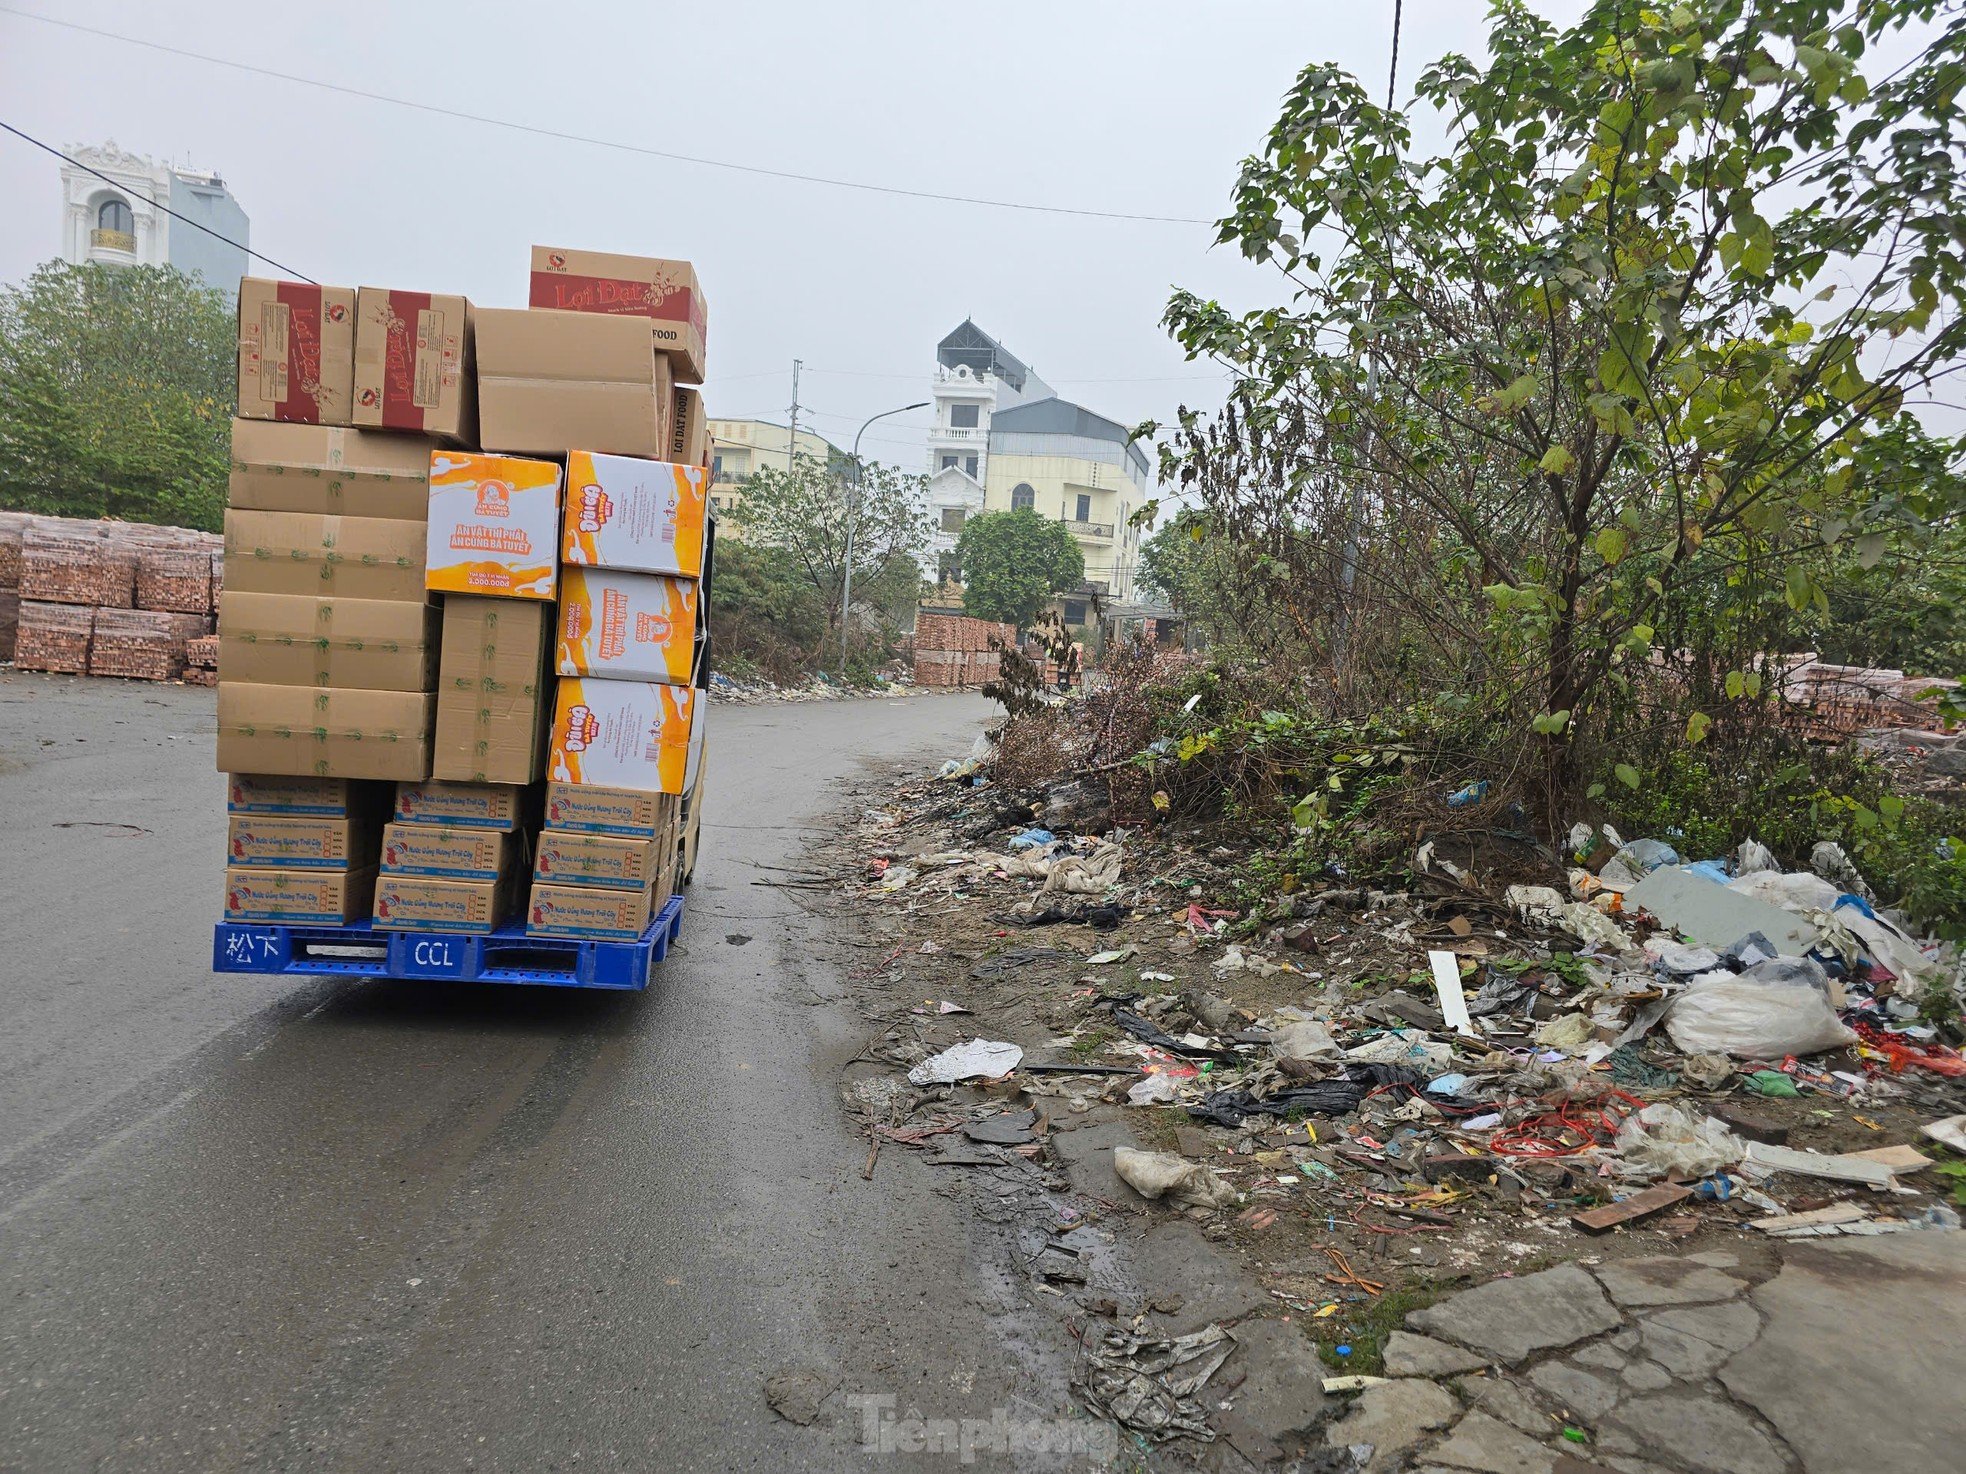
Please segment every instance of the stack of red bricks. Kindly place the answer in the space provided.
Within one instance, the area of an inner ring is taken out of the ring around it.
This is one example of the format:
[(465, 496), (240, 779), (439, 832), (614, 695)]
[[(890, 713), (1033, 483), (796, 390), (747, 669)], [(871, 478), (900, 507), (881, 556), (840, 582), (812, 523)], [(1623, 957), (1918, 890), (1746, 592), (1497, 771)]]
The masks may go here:
[(20, 669), (153, 680), (177, 679), (185, 670), (189, 644), (212, 635), (217, 601), (217, 568), (223, 545), (219, 536), (187, 529), (0, 513), (0, 659), (11, 658)]
[(917, 685), (929, 688), (971, 689), (997, 677), (1000, 657), (992, 642), (1006, 646), (1015, 643), (1016, 631), (1014, 625), (976, 619), (957, 614), (924, 609), (918, 612), (915, 633), (914, 679)]

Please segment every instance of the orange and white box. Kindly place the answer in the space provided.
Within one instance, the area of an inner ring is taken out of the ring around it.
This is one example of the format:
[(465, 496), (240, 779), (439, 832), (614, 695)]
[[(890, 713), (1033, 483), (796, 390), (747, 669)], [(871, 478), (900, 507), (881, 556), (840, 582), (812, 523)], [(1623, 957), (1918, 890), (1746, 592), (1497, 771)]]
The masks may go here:
[(556, 671), (562, 676), (600, 676), (617, 679), (688, 684), (691, 678), (698, 611), (698, 584), (672, 576), (568, 567), (561, 575)]
[(684, 792), (696, 693), (690, 686), (624, 680), (564, 678), (559, 681), (547, 776), (555, 782), (677, 794)]
[(568, 496), (561, 556), (565, 564), (664, 574), (693, 579), (701, 577), (710, 473), (705, 467), (572, 450), (568, 458)]
[(431, 454), (425, 587), (441, 592), (545, 600), (555, 598), (561, 471), (553, 461), (439, 449)]

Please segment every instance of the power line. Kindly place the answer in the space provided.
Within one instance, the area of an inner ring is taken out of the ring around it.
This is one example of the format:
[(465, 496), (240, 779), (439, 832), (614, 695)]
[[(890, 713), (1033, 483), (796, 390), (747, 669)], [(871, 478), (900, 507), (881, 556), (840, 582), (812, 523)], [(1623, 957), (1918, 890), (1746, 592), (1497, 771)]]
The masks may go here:
[[(313, 285), (319, 285), (312, 278), (210, 228), (174, 210), (150, 196), (145, 196), (146, 203), (172, 217), (240, 250), (253, 259), (262, 261), (289, 276)], [(1, 129), (122, 191), (126, 191), (126, 185), (0, 119)]]
[(885, 195), (1037, 213), (1133, 222), (1210, 225), (1217, 223), (1203, 218), (1100, 210), (950, 194), (829, 177), (668, 151), (631, 143), (536, 126), (399, 97), (211, 55), (0, 5), (1, 13), (166, 54), (255, 75), (440, 116), (542, 137), (710, 168)]

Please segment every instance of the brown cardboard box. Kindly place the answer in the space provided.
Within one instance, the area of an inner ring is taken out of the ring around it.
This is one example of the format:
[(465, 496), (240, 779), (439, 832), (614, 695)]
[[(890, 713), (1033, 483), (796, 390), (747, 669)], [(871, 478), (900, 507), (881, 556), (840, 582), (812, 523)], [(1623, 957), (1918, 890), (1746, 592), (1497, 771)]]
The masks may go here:
[(341, 870), (366, 868), (377, 864), (378, 827), (372, 815), (336, 818), (283, 814), (236, 814), (229, 817), (228, 865), (298, 870)]
[(476, 416), (473, 362), (473, 313), (464, 297), (364, 287), (358, 290), (355, 348), (353, 424), (440, 436), (469, 443), (476, 436)]
[(639, 839), (548, 829), (541, 831), (535, 853), (533, 876), (536, 881), (554, 885), (640, 890), (649, 888), (658, 879), (660, 838)]
[(350, 425), (353, 387), (356, 293), (351, 289), (247, 277), (240, 282), (238, 305), (238, 414), (248, 418), (330, 425)]
[(513, 871), (516, 839), (514, 830), (399, 820), (391, 822), (382, 833), (380, 860), (386, 875), (414, 875), (430, 878), (465, 881), (494, 879)]
[(552, 687), (548, 673), (554, 622), (554, 605), (531, 601), (453, 595), (445, 598), (432, 774), (435, 779), (470, 783), (527, 784), (543, 770), (546, 734), (551, 715)]
[(609, 940), (637, 940), (656, 910), (652, 889), (630, 890), (552, 885), (535, 882), (530, 891), (526, 925), (527, 934)]
[(426, 529), (424, 522), (287, 512), (228, 510), (225, 516), (224, 608), (233, 593), (254, 593), (321, 596), (420, 603), (425, 600)]
[(675, 796), (645, 791), (550, 782), (546, 791), (545, 823), (549, 828), (635, 838), (654, 838), (659, 834), (667, 816), (681, 801)]
[(666, 459), (674, 463), (706, 467), (710, 462), (709, 441), (702, 394), (699, 389), (679, 384), (673, 389), (670, 431), (670, 448)]
[(538, 246), (533, 247), (529, 305), (533, 308), (645, 317), (655, 323), (657, 345), (674, 360), (676, 377), (690, 383), (703, 382), (707, 333), (707, 308), (693, 267), (689, 262)]
[(243, 867), (227, 867), (224, 918), (229, 921), (261, 921), (291, 924), (311, 923), (337, 925), (369, 915), (378, 871), (371, 867), (355, 870), (289, 871)]
[(370, 817), (388, 813), (393, 793), (387, 785), (350, 779), (238, 773), (228, 775), (228, 812), (232, 814), (288, 814), (329, 818)]
[(429, 457), (438, 440), (337, 427), (274, 423), (234, 419), (227, 505), (233, 509), (405, 520), (421, 523), (427, 519)]
[(672, 384), (668, 360), (656, 352), (651, 322), (643, 318), (599, 316), (574, 312), (487, 309), (477, 315), (481, 445), (486, 451), (559, 457), (576, 448), (658, 459), (666, 450)]
[(226, 680), (264, 684), (426, 692), (434, 687), (440, 614), (434, 603), (243, 592), (235, 589), (223, 600), (219, 621), (220, 657)]
[(529, 794), (524, 788), (484, 783), (418, 782), (401, 784), (397, 787), (394, 814), (396, 819), (414, 822), (510, 830), (516, 828), (526, 816)]
[(243, 683), (228, 679), (220, 682), (217, 706), (217, 767), (226, 772), (420, 781), (428, 773), (430, 732), (434, 718), (434, 695), (386, 691), (347, 690)]
[(383, 873), (376, 882), (373, 916), (377, 928), (389, 931), (487, 934), (496, 929), (512, 909), (514, 885), (509, 877), (465, 881)]

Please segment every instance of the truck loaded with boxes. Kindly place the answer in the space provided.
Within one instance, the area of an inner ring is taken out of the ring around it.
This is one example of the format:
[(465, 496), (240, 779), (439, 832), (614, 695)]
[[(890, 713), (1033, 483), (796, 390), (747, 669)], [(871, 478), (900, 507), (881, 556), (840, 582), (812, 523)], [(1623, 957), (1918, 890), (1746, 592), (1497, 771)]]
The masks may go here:
[(707, 315), (693, 267), (683, 262), (535, 248), (528, 309), (480, 308), (461, 297), (367, 287), (351, 290), (247, 278), (239, 295), (239, 392), (217, 626), (218, 766), (231, 776), (224, 918), (215, 932), (214, 964), (220, 971), (339, 972), (639, 988), (676, 933), (700, 824), (714, 537), (701, 380)]

